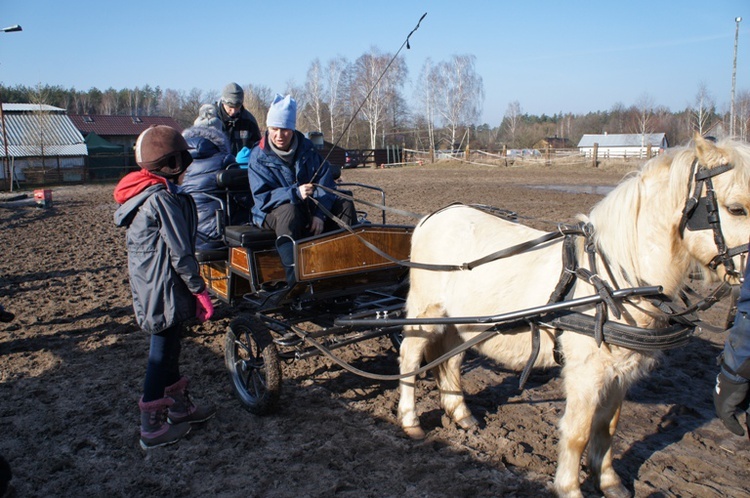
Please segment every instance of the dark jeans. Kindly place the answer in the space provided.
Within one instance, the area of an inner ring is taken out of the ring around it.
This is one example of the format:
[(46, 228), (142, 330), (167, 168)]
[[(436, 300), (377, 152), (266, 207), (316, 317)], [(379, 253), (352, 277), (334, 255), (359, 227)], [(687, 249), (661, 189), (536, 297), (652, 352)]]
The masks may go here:
[(163, 398), (165, 388), (175, 383), (180, 379), (179, 360), (181, 349), (181, 337), (183, 330), (182, 325), (176, 325), (157, 333), (151, 335), (151, 341), (148, 362), (144, 384), (143, 401), (148, 402)]
[[(309, 235), (309, 227), (311, 219), (311, 213), (315, 208), (314, 203), (303, 203), (295, 204), (287, 203), (279, 206), (267, 214), (263, 227), (275, 231), (277, 237), (282, 236), (288, 236), (295, 240), (302, 238)], [(294, 271), (294, 263), (293, 244), (287, 239), (282, 239), (276, 244), (285, 270), (287, 282), (291, 285), (295, 282)], [(356, 218), (356, 212), (352, 201), (337, 197), (329, 211), (347, 225), (352, 225)], [(333, 220), (327, 217), (324, 224), (324, 232), (339, 228), (338, 224)]]

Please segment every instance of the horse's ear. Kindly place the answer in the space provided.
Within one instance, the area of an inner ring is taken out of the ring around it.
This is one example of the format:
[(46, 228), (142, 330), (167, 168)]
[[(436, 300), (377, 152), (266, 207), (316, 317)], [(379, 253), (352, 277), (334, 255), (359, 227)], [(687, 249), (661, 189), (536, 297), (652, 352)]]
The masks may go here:
[(716, 146), (714, 142), (705, 138), (698, 133), (696, 133), (694, 139), (696, 155), (700, 164), (708, 168), (712, 168), (718, 166), (726, 164), (729, 162), (729, 156), (724, 150)]

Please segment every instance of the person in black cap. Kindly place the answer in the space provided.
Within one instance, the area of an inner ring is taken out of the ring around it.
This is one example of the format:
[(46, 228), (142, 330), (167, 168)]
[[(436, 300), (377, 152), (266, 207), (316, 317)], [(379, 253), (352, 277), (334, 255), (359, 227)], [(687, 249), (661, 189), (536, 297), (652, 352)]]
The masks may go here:
[(147, 449), (174, 443), (190, 431), (190, 424), (205, 421), (215, 414), (214, 407), (198, 407), (191, 400), (187, 391), (188, 379), (180, 374), (179, 361), (184, 322), (196, 318), (201, 322), (211, 319), (214, 310), (194, 254), (197, 217), (195, 205), (189, 194), (180, 192), (176, 186), (192, 161), (187, 142), (180, 133), (168, 126), (151, 126), (138, 137), (135, 147), (135, 159), (141, 170), (127, 174), (114, 189), (114, 199), (121, 206), (115, 211), (114, 220), (117, 226), (127, 228), (128, 265), (135, 317), (141, 329), (151, 334), (150, 349), (142, 396), (139, 402), (141, 413), (140, 446)]
[[(244, 106), (244, 92), (241, 86), (236, 83), (232, 82), (224, 87), (220, 98), (215, 107), (217, 117), (223, 122), (224, 131), (230, 139), (231, 148), (230, 153), (235, 156), (243, 147), (251, 148), (262, 138), (256, 118)], [(203, 106), (198, 118), (209, 117), (202, 114), (211, 112)]]

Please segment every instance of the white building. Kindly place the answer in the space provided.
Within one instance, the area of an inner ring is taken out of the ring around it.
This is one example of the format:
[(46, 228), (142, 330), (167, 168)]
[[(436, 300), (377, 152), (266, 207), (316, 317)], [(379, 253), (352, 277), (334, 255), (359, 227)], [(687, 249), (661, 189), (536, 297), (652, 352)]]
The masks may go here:
[(587, 157), (592, 157), (595, 145), (597, 146), (597, 158), (647, 158), (650, 150), (651, 156), (659, 154), (667, 148), (668, 144), (665, 133), (639, 134), (587, 134), (583, 135), (578, 145), (579, 152)]

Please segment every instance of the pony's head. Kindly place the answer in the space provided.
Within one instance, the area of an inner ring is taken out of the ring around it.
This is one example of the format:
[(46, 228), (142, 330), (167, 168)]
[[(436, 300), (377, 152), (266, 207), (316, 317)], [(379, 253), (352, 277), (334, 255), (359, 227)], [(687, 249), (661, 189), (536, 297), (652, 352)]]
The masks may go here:
[(660, 284), (668, 294), (681, 288), (690, 272), (697, 265), (712, 274), (724, 277), (729, 266), (729, 276), (738, 276), (740, 261), (733, 250), (745, 249), (750, 239), (750, 144), (725, 139), (718, 144), (697, 135), (691, 145), (667, 152), (650, 160), (638, 171), (622, 182), (590, 211), (590, 219), (595, 228), (597, 244), (604, 254), (620, 268), (623, 275), (628, 275), (632, 284)]
[[(684, 179), (686, 200), (678, 227), (678, 234), (690, 254), (703, 268), (716, 271), (720, 277), (739, 278), (742, 271), (739, 253), (746, 251), (750, 237), (750, 146), (746, 143), (725, 139), (717, 144), (698, 135), (694, 139), (692, 150), (688, 149), (681, 159), (690, 161), (689, 174)], [(673, 171), (674, 181), (685, 174)]]

